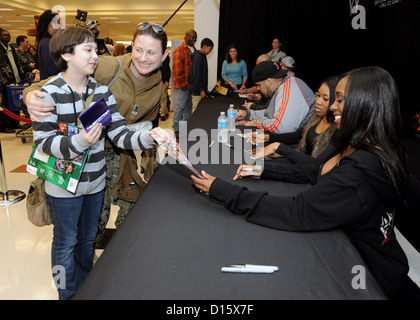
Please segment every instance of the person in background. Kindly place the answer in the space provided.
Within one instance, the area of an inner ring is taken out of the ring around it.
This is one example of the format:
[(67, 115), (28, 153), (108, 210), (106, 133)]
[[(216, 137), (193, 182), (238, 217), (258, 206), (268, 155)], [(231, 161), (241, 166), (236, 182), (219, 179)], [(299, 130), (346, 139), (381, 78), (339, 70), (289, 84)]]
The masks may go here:
[[(206, 180), (192, 176), (195, 186), (236, 214), (244, 215), (247, 221), (267, 227), (276, 229), (301, 232), (324, 231), (339, 228), (345, 232), (354, 245), (384, 293), (390, 299), (401, 299), (408, 296), (419, 296), (419, 289), (407, 275), (409, 268), (407, 258), (395, 235), (393, 210), (403, 202), (408, 182), (405, 152), (403, 145), (403, 132), (397, 87), (395, 82), (389, 73), (378, 67), (367, 67), (353, 70), (345, 74), (337, 84), (335, 103), (331, 106), (339, 132), (339, 145), (335, 153), (321, 166), (316, 165), (306, 172), (307, 179), (316, 183), (312, 187), (294, 196), (272, 196), (267, 192), (253, 192), (244, 187), (225, 182), (202, 171)], [(284, 177), (284, 181), (297, 182), (293, 176)]]
[(222, 70), (221, 75), (223, 80), (224, 80), (230, 91), (242, 91), (246, 89), (246, 82), (248, 78), (247, 66), (245, 61), (240, 58), (238, 47), (234, 44), (229, 45), (226, 53), (225, 60), (222, 65)]
[(35, 81), (40, 79), (36, 79), (35, 78), (35, 77), (38, 73), (38, 78), (39, 78), (39, 72), (40, 71), (35, 68), (36, 65), (31, 54), (28, 51), (29, 43), (26, 36), (22, 35), (16, 37), (16, 43), (18, 47), (15, 51), (24, 73), (24, 79), (26, 79), (30, 78), (32, 73), (34, 73), (33, 78), (34, 76)]
[(104, 54), (113, 56), (114, 46), (113, 40), (108, 37), (104, 37), (104, 42), (106, 49)]
[(44, 80), (53, 75), (57, 74), (61, 71), (55, 64), (50, 54), (49, 49), (49, 43), (51, 38), (60, 27), (60, 19), (59, 14), (50, 10), (45, 10), (39, 18), (36, 35), (36, 40), (38, 51), (38, 59), (40, 75), (40, 80)]
[(280, 62), (281, 59), (286, 56), (283, 43), (279, 37), (278, 36), (274, 36), (272, 42), (272, 50), (267, 53), (271, 58), (272, 61), (275, 62)]
[(31, 59), (35, 64), (35, 69), (39, 70), (38, 56), (36, 47), (35, 46), (31, 44), (28, 49), (27, 52), (31, 55)]
[(114, 50), (112, 55), (115, 57), (116, 56), (118, 56), (123, 55), (127, 53), (125, 48), (124, 44), (118, 43), (114, 46)]
[(162, 81), (165, 87), (165, 91), (163, 95), (162, 94), (160, 113), (160, 120), (165, 121), (166, 121), (169, 115), (170, 109), (170, 102), (169, 93), (170, 83), (171, 73), (170, 64), (170, 60), (169, 53), (161, 66)]
[(282, 68), (288, 71), (288, 74), (294, 73), (295, 65), (295, 61), (292, 57), (288, 56), (286, 56), (281, 59), (280, 60), (279, 62)]
[(199, 102), (207, 95), (208, 91), (208, 70), (207, 55), (210, 54), (214, 47), (214, 44), (212, 40), (208, 38), (204, 38), (201, 42), (201, 46), (200, 50), (194, 52), (191, 56), (192, 63), (190, 71), (188, 77), (189, 89), (191, 93), (193, 106), (192, 112), (194, 112)]
[[(13, 84), (25, 80), (25, 76), (29, 77), (30, 73), (26, 74), (23, 69), (15, 49), (12, 48), (9, 44), (11, 37), (9, 31), (2, 29), (0, 33), (0, 79), (2, 90), (2, 104), (8, 109), (12, 108), (14, 107), (9, 105), (7, 89), (7, 85)], [(1, 112), (0, 113), (0, 132), (9, 133), (14, 133), (16, 129), (20, 129), (19, 121)], [(9, 111), (19, 117), (20, 112), (18, 111)]]
[(192, 111), (192, 97), (190, 92), (188, 89), (188, 76), (191, 66), (191, 53), (197, 50), (194, 46), (197, 39), (197, 33), (193, 30), (187, 30), (183, 43), (178, 47), (177, 47), (173, 53), (173, 65), (172, 69), (173, 77), (173, 88), (175, 91), (177, 102), (173, 118), (173, 128), (176, 138), (179, 139), (180, 121), (187, 121), (191, 115)]
[[(247, 102), (247, 100), (244, 104), (244, 107), (248, 110), (252, 109), (253, 110), (260, 110), (265, 109), (267, 108), (269, 104), (269, 100), (260, 93), (259, 90), (255, 84), (253, 87), (249, 88), (243, 88), (245, 89), (239, 91), (240, 94), (245, 94), (249, 97), (247, 98), (253, 101), (251, 102)], [(271, 61), (270, 55), (266, 54), (262, 54), (257, 58), (256, 63), (256, 65), (264, 61)]]

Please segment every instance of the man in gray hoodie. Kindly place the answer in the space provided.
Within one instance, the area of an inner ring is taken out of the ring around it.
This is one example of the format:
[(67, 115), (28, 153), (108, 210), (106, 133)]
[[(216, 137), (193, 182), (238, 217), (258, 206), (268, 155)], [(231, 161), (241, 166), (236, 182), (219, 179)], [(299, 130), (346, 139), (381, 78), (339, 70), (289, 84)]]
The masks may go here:
[(283, 70), (277, 62), (265, 61), (257, 65), (254, 69), (252, 73), (253, 80), (262, 94), (271, 99), (268, 108), (264, 110), (240, 110), (237, 115), (237, 120), (252, 120), (246, 125), (255, 126), (259, 129), (262, 129), (271, 133), (281, 133), (294, 132), (300, 127), (306, 124), (314, 111), (315, 103), (315, 96), (312, 90), (300, 79), (295, 77), (294, 73), (287, 74), (287, 70)]

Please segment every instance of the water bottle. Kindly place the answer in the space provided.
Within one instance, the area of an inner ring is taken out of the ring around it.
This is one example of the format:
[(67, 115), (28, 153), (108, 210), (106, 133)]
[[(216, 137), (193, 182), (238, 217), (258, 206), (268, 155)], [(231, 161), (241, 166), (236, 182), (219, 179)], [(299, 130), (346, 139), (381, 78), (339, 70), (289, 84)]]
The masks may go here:
[(218, 120), (218, 142), (221, 143), (227, 143), (228, 139), (228, 122), (226, 116), (225, 117), (225, 112), (221, 112), (219, 117)]
[(227, 112), (228, 116), (228, 130), (230, 131), (234, 131), (235, 129), (236, 111), (233, 104), (231, 104)]

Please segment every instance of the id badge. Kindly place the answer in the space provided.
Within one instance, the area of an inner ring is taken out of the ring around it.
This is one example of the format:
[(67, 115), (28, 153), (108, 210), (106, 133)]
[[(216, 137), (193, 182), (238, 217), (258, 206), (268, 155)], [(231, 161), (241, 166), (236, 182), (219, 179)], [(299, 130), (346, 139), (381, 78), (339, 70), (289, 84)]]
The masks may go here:
[(137, 115), (139, 111), (140, 107), (141, 106), (135, 105), (132, 110), (132, 115)]

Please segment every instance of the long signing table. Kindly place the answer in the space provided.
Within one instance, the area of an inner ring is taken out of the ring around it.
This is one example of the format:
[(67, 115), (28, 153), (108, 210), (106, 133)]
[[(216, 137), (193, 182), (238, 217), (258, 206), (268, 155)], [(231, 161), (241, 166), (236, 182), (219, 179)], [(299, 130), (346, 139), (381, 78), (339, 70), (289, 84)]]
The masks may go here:
[[(125, 221), (117, 231), (76, 295), (75, 299), (148, 299), (171, 300), (266, 300), (289, 299), (384, 299), (384, 295), (364, 265), (358, 253), (342, 230), (302, 233), (281, 231), (267, 228), (247, 222), (243, 216), (237, 216), (196, 190), (190, 178), (191, 172), (182, 165), (165, 163), (160, 165)], [(199, 136), (205, 131), (209, 137), (204, 142), (208, 149), (208, 155), (194, 153), (196, 157), (204, 156), (214, 161), (203, 161), (194, 165), (199, 171), (203, 170), (215, 176), (231, 181), (238, 166), (233, 159), (234, 150), (223, 144), (219, 144), (215, 135), (219, 112), (228, 110), (229, 104), (241, 105), (244, 101), (234, 97), (204, 98), (188, 122), (188, 136), (187, 149), (197, 147), (192, 129), (201, 128), (195, 132)], [(233, 182), (247, 186), (250, 190), (267, 191), (275, 195), (293, 195), (311, 186), (247, 178)], [(278, 266), (279, 270), (271, 274), (225, 273), (220, 269), (228, 264), (250, 264)], [(229, 165), (213, 160), (217, 150), (220, 160), (223, 154), (231, 152), (232, 160)], [(181, 134), (180, 141), (186, 138), (185, 130)], [(210, 148), (212, 140), (216, 140)]]

